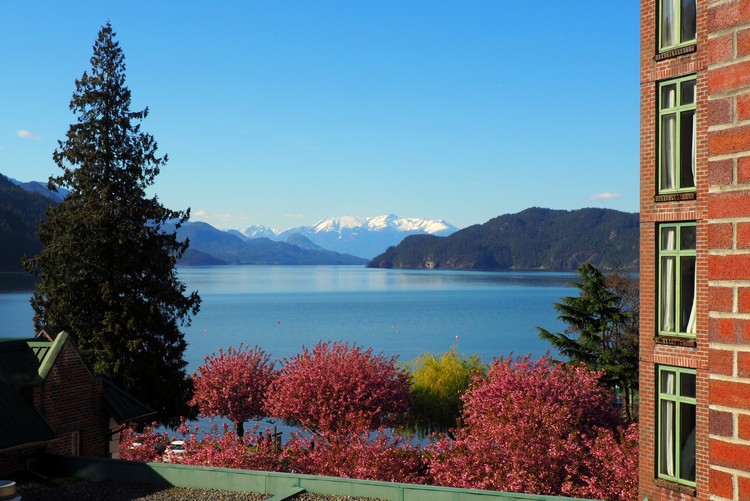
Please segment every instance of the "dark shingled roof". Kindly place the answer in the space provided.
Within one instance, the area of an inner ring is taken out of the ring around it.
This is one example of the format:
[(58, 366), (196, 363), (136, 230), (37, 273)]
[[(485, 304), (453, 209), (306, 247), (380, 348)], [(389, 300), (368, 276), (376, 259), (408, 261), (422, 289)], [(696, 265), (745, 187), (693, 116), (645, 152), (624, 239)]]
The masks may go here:
[(27, 340), (1, 340), (0, 345), (0, 409), (2, 409), (2, 425), (0, 425), (0, 450), (24, 445), (41, 444), (56, 438), (54, 432), (32, 406), (23, 396), (33, 386), (41, 383), (41, 379), (38, 374), (39, 360), (30, 347)]

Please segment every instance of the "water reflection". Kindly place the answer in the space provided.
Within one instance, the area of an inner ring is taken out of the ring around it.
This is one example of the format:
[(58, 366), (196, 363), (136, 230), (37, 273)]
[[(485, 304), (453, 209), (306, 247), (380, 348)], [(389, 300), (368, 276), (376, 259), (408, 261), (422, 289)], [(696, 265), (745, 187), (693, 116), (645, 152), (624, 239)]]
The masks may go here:
[(574, 273), (543, 271), (492, 271), (422, 270), (367, 269), (359, 266), (223, 266), (219, 267), (181, 267), (178, 271), (180, 276), (191, 288), (206, 292), (222, 294), (243, 293), (330, 292), (381, 291), (396, 289), (421, 290), (461, 290), (481, 288), (514, 287), (566, 287), (575, 277)]
[(30, 293), (33, 291), (36, 279), (27, 273), (23, 272), (0, 272), (0, 293), (28, 292)]

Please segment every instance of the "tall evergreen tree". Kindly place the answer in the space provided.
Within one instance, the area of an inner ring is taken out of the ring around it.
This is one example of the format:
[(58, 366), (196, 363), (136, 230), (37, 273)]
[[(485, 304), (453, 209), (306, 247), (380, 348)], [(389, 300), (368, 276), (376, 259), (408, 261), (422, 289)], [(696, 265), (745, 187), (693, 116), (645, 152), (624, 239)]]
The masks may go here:
[(636, 280), (618, 273), (607, 276), (590, 264), (585, 263), (576, 270), (582, 279), (572, 284), (579, 290), (579, 296), (564, 297), (553, 307), (561, 314), (557, 317), (567, 325), (565, 332), (556, 334), (538, 326), (539, 337), (550, 342), (558, 351), (572, 362), (584, 363), (590, 369), (604, 371), (603, 383), (621, 392), (625, 414), (628, 419), (634, 418), (634, 397), (638, 387), (638, 323), (639, 306)]
[(188, 247), (188, 242), (178, 242), (174, 229), (189, 219), (189, 211), (174, 211), (166, 208), (154, 197), (148, 198), (145, 191), (153, 182), (168, 156), (158, 157), (154, 137), (140, 130), (140, 123), (148, 114), (148, 110), (130, 111), (131, 93), (125, 83), (125, 59), (111, 26), (108, 22), (100, 31), (93, 48), (90, 73), (85, 72), (78, 81), (69, 107), (78, 117), (52, 155), (63, 174), (49, 179), (49, 189), (67, 188), (71, 191), (62, 203), (48, 210), (48, 221), (40, 225), (41, 254), (25, 262), (26, 269), (40, 278), (31, 301), (35, 314), (35, 328), (51, 327), (68, 331), (96, 374), (109, 378), (156, 409), (162, 422), (173, 423), (187, 410), (186, 402), (191, 398), (191, 385), (183, 356), (186, 344), (181, 330), (199, 310), (200, 298), (196, 292), (188, 293), (176, 275), (175, 262)]

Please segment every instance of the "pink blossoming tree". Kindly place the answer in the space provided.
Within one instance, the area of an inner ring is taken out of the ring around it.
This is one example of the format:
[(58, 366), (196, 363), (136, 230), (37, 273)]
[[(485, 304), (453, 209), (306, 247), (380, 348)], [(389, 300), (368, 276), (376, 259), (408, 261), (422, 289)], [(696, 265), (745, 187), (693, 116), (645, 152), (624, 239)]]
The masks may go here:
[(279, 460), (279, 451), (271, 440), (266, 440), (260, 430), (257, 424), (242, 437), (236, 436), (225, 423), (221, 429), (215, 424), (210, 432), (204, 433), (202, 438), (198, 438), (198, 433), (197, 429), (188, 435), (184, 442), (185, 454), (177, 459), (181, 464), (269, 471), (281, 471), (283, 465)]
[(269, 389), (266, 409), (269, 415), (298, 423), (312, 431), (321, 432), (341, 432), (345, 430), (355, 434), (364, 429), (369, 430), (401, 424), (410, 406), (408, 374), (396, 365), (397, 356), (387, 357), (382, 354), (373, 354), (372, 348), (366, 349), (339, 342), (334, 343), (320, 342), (310, 350), (304, 347), (302, 353), (286, 360)]
[(625, 433), (618, 428), (619, 420), (612, 393), (600, 384), (601, 373), (591, 371), (582, 366), (569, 366), (556, 363), (548, 357), (532, 361), (528, 356), (516, 359), (504, 358), (495, 360), (486, 378), (476, 378), (464, 397), (463, 427), (455, 431), (456, 440), (443, 439), (430, 446), (431, 461), (430, 470), (436, 484), (460, 487), (543, 494), (594, 497), (606, 491), (608, 499), (630, 500), (636, 495), (635, 485), (637, 450), (632, 432)]
[(228, 418), (235, 424), (237, 437), (244, 437), (244, 422), (253, 419), (257, 419), (265, 416), (264, 405), (267, 390), (275, 375), (274, 362), (270, 360), (270, 356), (258, 346), (250, 349), (242, 345), (237, 349), (230, 347), (226, 352), (220, 349), (218, 355), (213, 353), (205, 358), (204, 364), (199, 367), (192, 377), (194, 386), (194, 396), (189, 405), (197, 406), (202, 416), (220, 416)]
[(300, 473), (393, 482), (426, 483), (427, 463), (422, 449), (417, 445), (404, 440), (401, 436), (391, 434), (383, 430), (372, 432), (363, 430), (357, 434), (324, 432), (311, 436), (295, 433), (285, 446), (280, 458), (290, 470)]
[(120, 432), (120, 442), (119, 446), (120, 458), (125, 460), (142, 461), (162, 461), (162, 456), (169, 441), (167, 434), (154, 431), (154, 427), (158, 423), (152, 423), (152, 426), (145, 426), (142, 432), (137, 432), (134, 426), (127, 427)]

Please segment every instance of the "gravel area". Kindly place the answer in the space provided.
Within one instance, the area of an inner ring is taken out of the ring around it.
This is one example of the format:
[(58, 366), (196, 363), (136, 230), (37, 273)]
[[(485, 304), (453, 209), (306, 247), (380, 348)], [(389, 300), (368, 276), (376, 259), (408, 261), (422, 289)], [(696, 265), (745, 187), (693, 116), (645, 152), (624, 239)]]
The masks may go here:
[(101, 482), (67, 480), (51, 480), (43, 482), (18, 482), (18, 491), (24, 501), (97, 501), (101, 500), (114, 501), (201, 501), (206, 500), (229, 501), (260, 501), (269, 497), (265, 494), (232, 492), (209, 489), (197, 489), (166, 487), (144, 484), (127, 484), (103, 481)]
[(375, 498), (358, 497), (336, 496), (313, 494), (307, 493), (303, 493), (293, 498), (294, 501), (382, 501)]
[[(59, 480), (51, 479), (43, 482), (37, 481), (18, 481), (18, 492), (22, 497), (23, 501), (97, 501), (101, 500), (114, 501), (202, 501), (206, 500), (227, 501), (261, 501), (271, 496), (257, 493), (233, 492), (210, 489), (198, 489), (156, 486), (147, 484), (129, 484), (103, 481), (99, 482), (67, 479)], [(374, 501), (370, 498), (360, 498), (341, 496), (326, 496), (308, 493), (304, 493), (292, 498), (296, 501)]]

